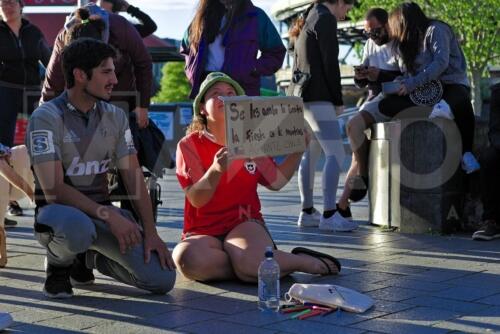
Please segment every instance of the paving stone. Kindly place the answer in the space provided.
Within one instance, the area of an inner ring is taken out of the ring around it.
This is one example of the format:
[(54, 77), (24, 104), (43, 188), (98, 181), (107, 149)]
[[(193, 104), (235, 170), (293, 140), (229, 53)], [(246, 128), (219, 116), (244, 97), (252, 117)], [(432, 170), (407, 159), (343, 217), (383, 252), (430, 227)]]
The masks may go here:
[(463, 331), (469, 333), (500, 333), (500, 307), (491, 307), (478, 312), (474, 314), (461, 317), (453, 320), (441, 322), (435, 325), (435, 327), (440, 328), (451, 330)]
[(374, 308), (373, 308), (363, 313), (354, 313), (343, 311), (337, 311), (333, 313), (327, 315), (323, 317), (319, 316), (310, 318), (309, 320), (312, 321), (330, 324), (338, 326), (347, 326), (364, 321), (380, 317), (385, 315), (388, 313), (378, 311)]
[(286, 321), (289, 317), (289, 315), (273, 312), (262, 312), (259, 310), (250, 311), (237, 314), (220, 318), (220, 320), (224, 321), (237, 323), (245, 325), (250, 325), (260, 327), (274, 323), (282, 321)]
[(421, 306), (425, 306), (447, 310), (454, 312), (457, 312), (461, 314), (469, 314), (477, 312), (481, 310), (489, 308), (489, 306), (484, 304), (476, 303), (465, 302), (454, 300), (429, 296), (420, 296), (406, 300), (405, 299), (405, 303), (415, 305)]
[(175, 303), (180, 306), (201, 310), (214, 312), (224, 314), (235, 314), (241, 312), (255, 309), (256, 305), (254, 302), (242, 301), (230, 298), (223, 297), (216, 295), (218, 296), (211, 296), (190, 300), (185, 300)]
[(164, 329), (166, 328), (157, 328), (153, 326), (148, 326), (143, 323), (139, 322), (138, 324), (132, 321), (130, 322), (108, 322), (88, 329), (84, 332), (90, 333), (101, 334), (135, 334), (139, 333), (158, 334), (160, 333), (163, 334), (179, 333), (179, 331)]
[(51, 318), (47, 320), (37, 322), (36, 324), (39, 325), (49, 327), (53, 327), (71, 330), (84, 330), (96, 326), (105, 321), (96, 311), (93, 316), (83, 315), (72, 315), (60, 317), (55, 319)]
[(491, 305), (500, 306), (500, 294), (498, 294), (484, 298), (476, 300), (477, 303), (487, 304)]
[(215, 322), (203, 322), (199, 323), (178, 328), (176, 330), (184, 331), (195, 334), (199, 333), (202, 334), (232, 334), (236, 333), (241, 334), (253, 334), (257, 333), (268, 334), (276, 333), (276, 331), (272, 330), (243, 325), (230, 322), (220, 321)]
[(446, 310), (428, 307), (418, 307), (391, 314), (380, 317), (380, 319), (392, 319), (398, 322), (414, 324), (421, 325), (430, 326), (438, 322), (458, 317), (460, 315), (456, 312), (448, 311)]
[(440, 292), (436, 292), (432, 294), (433, 296), (464, 301), (472, 301), (486, 297), (492, 296), (500, 292), (500, 286), (493, 288), (485, 288), (480, 286), (474, 287), (468, 287), (460, 286), (447, 289)]
[(158, 314), (141, 320), (141, 324), (151, 327), (160, 328), (173, 328), (180, 327), (185, 325), (192, 324), (218, 318), (221, 318), (221, 314), (210, 312), (185, 308), (180, 310), (170, 312), (162, 314)]
[(387, 286), (391, 286), (410, 289), (417, 290), (433, 292), (445, 290), (453, 286), (446, 283), (437, 283), (422, 281), (414, 279), (413, 280), (411, 276), (407, 278), (402, 278), (392, 279), (384, 282)]
[(40, 325), (34, 324), (27, 324), (29, 325), (25, 325), (17, 327), (16, 327), (8, 331), (8, 332), (17, 333), (28, 333), (33, 334), (31, 333), (42, 334), (72, 334), (81, 333), (81, 331), (70, 330), (52, 327), (48, 327)]
[(281, 322), (265, 326), (264, 328), (272, 330), (283, 331), (289, 333), (297, 333), (299, 334), (306, 333), (323, 334), (321, 333), (329, 334), (333, 333), (352, 334), (359, 334), (364, 332), (363, 330), (351, 328), (332, 325), (327, 323), (323, 323), (315, 321), (309, 320), (298, 320), (294, 319)]
[(368, 293), (372, 298), (390, 301), (397, 302), (404, 301), (411, 298), (422, 295), (427, 293), (423, 291), (407, 289), (395, 287), (388, 287), (382, 289), (373, 291)]
[(449, 330), (408, 323), (402, 322), (392, 319), (384, 319), (376, 318), (378, 319), (373, 319), (352, 325), (354, 327), (360, 329), (364, 329), (377, 332), (393, 334), (393, 333), (416, 334), (436, 334), (447, 333)]

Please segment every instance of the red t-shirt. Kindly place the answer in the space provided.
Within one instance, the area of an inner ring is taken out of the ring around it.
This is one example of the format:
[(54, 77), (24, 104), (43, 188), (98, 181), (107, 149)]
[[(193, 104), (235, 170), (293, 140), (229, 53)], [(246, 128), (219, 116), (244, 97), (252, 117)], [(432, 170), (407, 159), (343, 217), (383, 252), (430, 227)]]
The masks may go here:
[[(193, 207), (186, 197), (185, 202), (183, 235), (190, 233), (215, 236), (227, 234), (237, 225), (250, 219), (262, 220), (261, 207), (256, 185), (261, 184), (265, 186), (270, 184), (276, 179), (277, 171), (276, 163), (270, 158), (258, 158), (259, 169), (253, 160), (234, 160), (230, 165), (227, 171), (222, 175), (214, 195), (208, 203), (200, 208)], [(212, 141), (207, 133), (191, 133), (185, 137), (178, 143), (176, 161), (176, 173), (182, 189), (194, 184), (202, 177), (212, 164), (216, 153), (222, 146)]]

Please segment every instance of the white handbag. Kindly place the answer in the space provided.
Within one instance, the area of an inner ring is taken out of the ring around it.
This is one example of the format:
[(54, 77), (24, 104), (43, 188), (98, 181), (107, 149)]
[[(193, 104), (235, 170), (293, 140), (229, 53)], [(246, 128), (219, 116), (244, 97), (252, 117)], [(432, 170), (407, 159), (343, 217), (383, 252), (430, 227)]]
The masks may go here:
[(343, 310), (356, 313), (362, 313), (371, 308), (374, 304), (374, 300), (370, 297), (354, 290), (336, 285), (316, 284), (302, 284), (294, 283), (285, 295), (286, 300), (290, 302), (295, 300), (304, 303), (310, 303), (328, 306), (333, 308), (337, 307)]

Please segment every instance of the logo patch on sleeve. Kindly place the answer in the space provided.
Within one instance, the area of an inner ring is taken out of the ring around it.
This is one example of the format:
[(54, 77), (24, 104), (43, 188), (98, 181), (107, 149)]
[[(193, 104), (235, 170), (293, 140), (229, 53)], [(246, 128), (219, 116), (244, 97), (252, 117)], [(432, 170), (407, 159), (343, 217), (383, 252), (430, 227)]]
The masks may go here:
[(129, 150), (135, 148), (134, 145), (132, 134), (130, 129), (127, 129), (124, 134), (124, 138), (127, 146)]
[(31, 153), (34, 157), (35, 156), (46, 154), (55, 153), (53, 138), (53, 132), (48, 130), (36, 130), (30, 133)]

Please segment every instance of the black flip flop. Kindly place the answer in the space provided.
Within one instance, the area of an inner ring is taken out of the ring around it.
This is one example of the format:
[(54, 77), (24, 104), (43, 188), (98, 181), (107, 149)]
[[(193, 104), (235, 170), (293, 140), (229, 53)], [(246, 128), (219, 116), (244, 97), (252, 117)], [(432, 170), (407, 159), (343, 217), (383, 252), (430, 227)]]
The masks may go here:
[(327, 259), (331, 261), (337, 267), (338, 271), (339, 274), (341, 270), (341, 265), (339, 261), (334, 257), (330, 255), (302, 247), (296, 247), (290, 252), (295, 255), (300, 254), (305, 254), (313, 257), (318, 259), (324, 263), (328, 270), (328, 274), (326, 275), (333, 275), (333, 272), (331, 270), (329, 264), (323, 259)]

